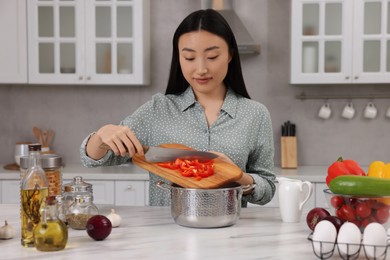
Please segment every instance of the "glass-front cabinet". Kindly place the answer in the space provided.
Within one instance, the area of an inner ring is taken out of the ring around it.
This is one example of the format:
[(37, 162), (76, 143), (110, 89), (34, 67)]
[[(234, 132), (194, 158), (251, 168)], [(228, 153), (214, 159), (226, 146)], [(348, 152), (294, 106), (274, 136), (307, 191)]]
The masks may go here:
[(149, 83), (150, 49), (150, 14), (149, 0), (29, 0), (28, 2), (29, 76), (29, 83), (74, 84), (121, 84), (132, 85)]
[(342, 83), (390, 83), (390, 0), (292, 0), (291, 31), (291, 84), (319, 84)]

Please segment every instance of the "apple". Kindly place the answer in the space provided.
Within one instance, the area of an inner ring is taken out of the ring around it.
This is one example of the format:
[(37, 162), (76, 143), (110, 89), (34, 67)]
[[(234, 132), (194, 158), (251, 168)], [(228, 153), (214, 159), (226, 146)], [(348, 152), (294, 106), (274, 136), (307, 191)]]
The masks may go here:
[(110, 220), (105, 216), (101, 215), (96, 215), (92, 217), (87, 221), (86, 228), (87, 232), (90, 237), (98, 241), (103, 240), (109, 236), (111, 232), (112, 228), (112, 224)]
[(309, 228), (314, 231), (314, 229), (318, 222), (319, 222), (325, 218), (326, 217), (331, 215), (326, 209), (322, 208), (312, 208), (307, 215), (306, 220), (306, 222)]

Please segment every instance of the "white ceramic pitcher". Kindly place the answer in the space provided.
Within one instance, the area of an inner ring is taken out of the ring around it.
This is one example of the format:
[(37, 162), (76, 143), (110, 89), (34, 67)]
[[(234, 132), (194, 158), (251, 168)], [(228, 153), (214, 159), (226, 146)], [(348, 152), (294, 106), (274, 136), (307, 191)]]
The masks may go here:
[[(279, 182), (278, 194), (279, 200), (279, 206), (281, 214), (282, 220), (285, 222), (299, 222), (302, 214), (302, 209), (304, 205), (310, 197), (313, 191), (313, 186), (311, 182), (307, 181), (303, 181), (295, 179), (291, 179), (283, 177), (277, 177), (277, 181)], [(304, 189), (304, 186), (307, 186), (307, 189)]]

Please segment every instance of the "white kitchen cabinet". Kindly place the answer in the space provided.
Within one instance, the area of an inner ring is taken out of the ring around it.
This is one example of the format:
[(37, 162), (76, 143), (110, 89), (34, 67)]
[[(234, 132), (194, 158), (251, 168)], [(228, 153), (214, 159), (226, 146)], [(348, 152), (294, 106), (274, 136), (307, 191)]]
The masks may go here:
[(0, 183), (1, 190), (0, 193), (0, 199), (1, 203), (6, 204), (14, 204), (12, 203), (19, 204), (20, 202), (20, 181), (18, 180), (2, 180)]
[(147, 205), (146, 199), (147, 195), (146, 192), (145, 181), (115, 181), (115, 205), (120, 206), (143, 206)]
[(140, 85), (149, 83), (150, 49), (150, 11), (149, 0), (28, 0), (28, 31), (29, 83), (54, 84), (111, 84)]
[[(148, 197), (149, 193), (148, 181), (140, 180), (120, 181), (108, 180), (94, 180), (84, 179), (85, 182), (92, 184), (93, 192), (93, 202), (98, 205), (102, 205), (104, 204), (108, 205), (127, 206), (142, 206), (149, 205), (149, 201)], [(73, 180), (63, 180), (63, 184), (69, 183)]]
[(114, 205), (115, 203), (115, 186), (114, 181), (98, 180), (87, 180), (86, 182), (92, 184), (93, 190), (93, 202), (96, 204), (103, 204)]
[(1, 34), (0, 49), (0, 83), (27, 83), (27, 41), (26, 8), (26, 0), (0, 0), (0, 30)]
[(386, 0), (292, 0), (291, 27), (291, 84), (319, 84), (342, 83), (390, 83), (390, 2)]

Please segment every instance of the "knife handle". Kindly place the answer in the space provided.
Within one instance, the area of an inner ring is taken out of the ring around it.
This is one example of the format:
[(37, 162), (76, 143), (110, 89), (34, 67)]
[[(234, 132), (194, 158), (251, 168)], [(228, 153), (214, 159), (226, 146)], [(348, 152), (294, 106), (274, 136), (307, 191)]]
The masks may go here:
[[(103, 143), (98, 147), (101, 149), (107, 150), (111, 150), (110, 146), (105, 143)], [(149, 146), (144, 146), (143, 144), (142, 148), (143, 146), (144, 153), (145, 153), (149, 150)], [(126, 150), (127, 152), (127, 149)]]

